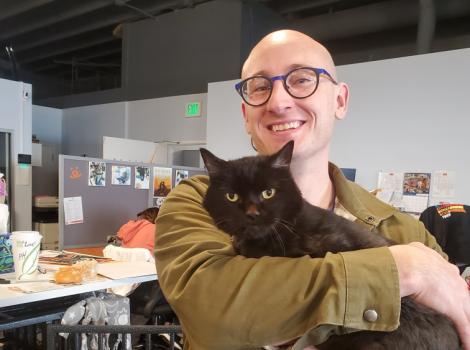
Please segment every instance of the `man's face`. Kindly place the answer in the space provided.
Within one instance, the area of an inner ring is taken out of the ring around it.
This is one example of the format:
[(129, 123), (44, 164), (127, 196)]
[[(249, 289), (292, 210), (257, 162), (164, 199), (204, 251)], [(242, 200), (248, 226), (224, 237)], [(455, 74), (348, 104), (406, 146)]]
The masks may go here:
[[(289, 95), (285, 90), (281, 81), (275, 81), (270, 99), (265, 105), (254, 107), (243, 103), (242, 107), (247, 131), (251, 136), (254, 144), (261, 154), (271, 154), (277, 151), (290, 140), (295, 140), (294, 157), (308, 158), (313, 155), (323, 154), (328, 158), (328, 150), (335, 118), (342, 118), (346, 112), (347, 98), (347, 86), (343, 84), (335, 85), (325, 75), (321, 75), (318, 88), (313, 95), (304, 99), (296, 99)], [(286, 74), (293, 69), (300, 66), (323, 68), (332, 74), (334, 70), (333, 63), (326, 53), (306, 38), (297, 37), (284, 40), (263, 42), (255, 48), (244, 66), (243, 79), (256, 75), (261, 75), (269, 77)]]

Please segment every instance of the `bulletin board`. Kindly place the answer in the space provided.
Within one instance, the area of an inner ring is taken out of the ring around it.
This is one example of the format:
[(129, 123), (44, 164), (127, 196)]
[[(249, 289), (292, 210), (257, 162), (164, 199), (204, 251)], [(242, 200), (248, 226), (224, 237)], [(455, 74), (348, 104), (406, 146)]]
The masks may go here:
[[(171, 188), (177, 179), (176, 174), (183, 172), (189, 176), (206, 173), (205, 169), (175, 166), (171, 166), (106, 160), (94, 158), (59, 155), (59, 246), (61, 250), (74, 247), (81, 247), (102, 246), (106, 245), (107, 236), (116, 234), (119, 228), (128, 221), (136, 218), (137, 213), (155, 204), (153, 183), (154, 167), (171, 168), (172, 177)], [(69, 211), (67, 223), (64, 211), (64, 201), (80, 197), (83, 220), (71, 223)], [(145, 167), (149, 169), (149, 188), (136, 188), (136, 180), (138, 187), (142, 187), (141, 181), (136, 179), (136, 167)], [(96, 175), (91, 181), (89, 177), (97, 174), (93, 172), (94, 167), (89, 165), (92, 163), (105, 163), (105, 171), (99, 175), (105, 178), (97, 180)], [(118, 169), (125, 169), (124, 176), (119, 176)]]

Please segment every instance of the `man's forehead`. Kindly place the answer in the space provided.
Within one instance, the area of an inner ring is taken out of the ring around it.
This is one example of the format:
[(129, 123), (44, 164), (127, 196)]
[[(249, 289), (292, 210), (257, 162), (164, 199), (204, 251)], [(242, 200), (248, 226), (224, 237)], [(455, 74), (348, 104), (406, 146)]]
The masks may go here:
[(258, 45), (254, 48), (245, 62), (242, 71), (242, 77), (245, 77), (260, 74), (282, 74), (286, 73), (290, 70), (302, 66), (319, 67), (329, 69), (332, 65), (331, 59), (326, 51), (320, 46), (310, 44), (312, 43), (286, 41), (279, 43), (266, 43), (262, 45)]

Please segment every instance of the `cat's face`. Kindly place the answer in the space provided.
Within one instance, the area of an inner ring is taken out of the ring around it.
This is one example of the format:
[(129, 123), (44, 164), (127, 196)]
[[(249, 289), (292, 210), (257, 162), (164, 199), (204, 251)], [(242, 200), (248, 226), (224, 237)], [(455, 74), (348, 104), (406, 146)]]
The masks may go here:
[(299, 212), (302, 204), (302, 197), (290, 174), (289, 167), (293, 147), (293, 143), (289, 143), (274, 156), (248, 157), (231, 161), (224, 161), (216, 157), (206, 150), (200, 150), (209, 172), (211, 182), (204, 201), (204, 206), (208, 210), (217, 226), (226, 232), (234, 236), (256, 239), (268, 235), (279, 222), (290, 223), (294, 221), (296, 216)]

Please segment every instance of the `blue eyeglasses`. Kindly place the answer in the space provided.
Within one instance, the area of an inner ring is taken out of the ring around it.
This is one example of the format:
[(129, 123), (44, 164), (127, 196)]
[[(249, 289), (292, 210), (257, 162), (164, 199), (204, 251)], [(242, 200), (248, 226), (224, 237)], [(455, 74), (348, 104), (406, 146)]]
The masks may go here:
[(306, 98), (314, 94), (318, 87), (320, 79), (320, 75), (326, 75), (333, 84), (337, 85), (337, 83), (329, 73), (325, 69), (309, 67), (301, 67), (293, 70), (286, 74), (272, 77), (258, 76), (250, 77), (236, 84), (235, 88), (242, 98), (248, 105), (255, 106), (265, 105), (271, 96), (274, 82), (281, 79), (284, 87), (288, 94), (295, 98), (300, 99)]

